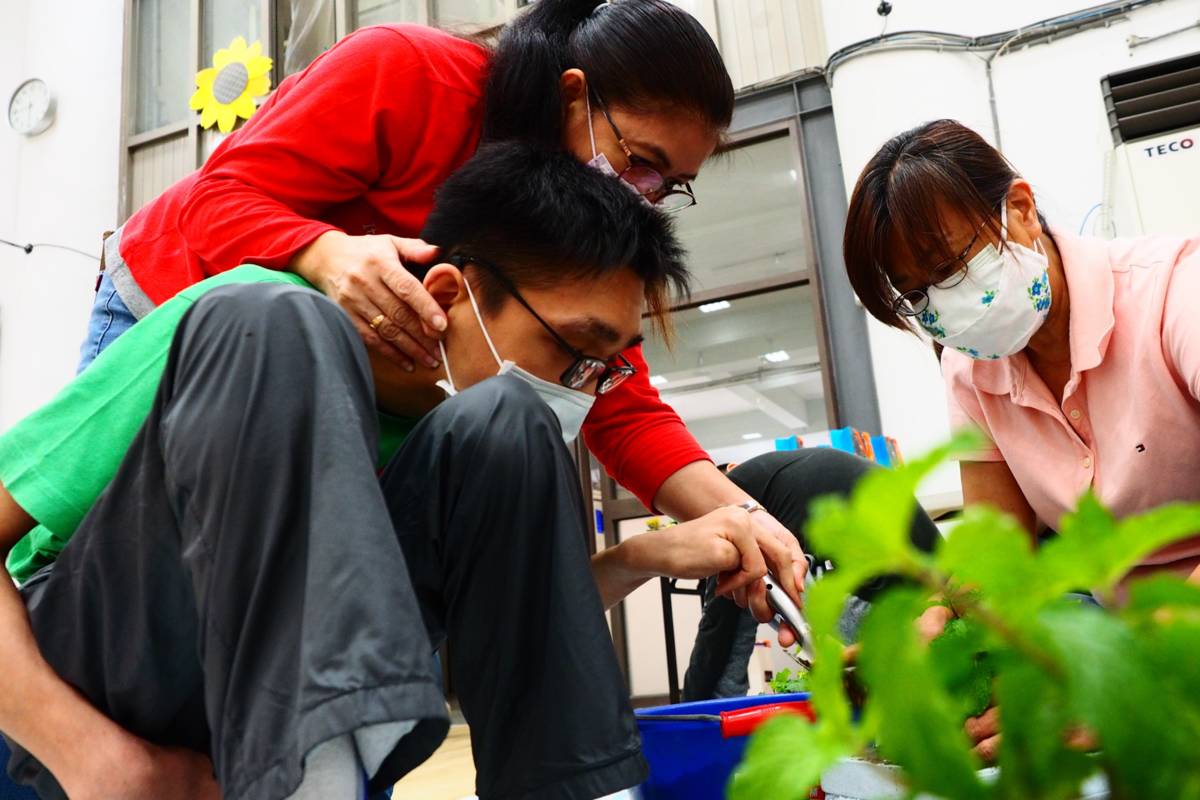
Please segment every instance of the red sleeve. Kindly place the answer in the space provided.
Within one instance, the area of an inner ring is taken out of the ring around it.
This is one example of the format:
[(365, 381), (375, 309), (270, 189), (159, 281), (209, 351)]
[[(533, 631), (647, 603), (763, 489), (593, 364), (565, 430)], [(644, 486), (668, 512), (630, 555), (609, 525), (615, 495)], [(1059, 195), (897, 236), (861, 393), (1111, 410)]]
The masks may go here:
[(362, 195), (385, 174), (399, 168), (390, 161), (417, 152), (427, 121), (431, 81), (423, 80), (426, 69), (419, 52), (399, 30), (374, 26), (347, 37), (294, 78), (284, 82), (268, 102), (209, 159), (184, 201), (178, 225), (188, 244), (213, 271), (225, 271), (246, 262), (284, 269), (296, 252), (335, 226), (316, 220), (326, 209)]
[(649, 382), (649, 371), (640, 345), (623, 353), (638, 372), (612, 391), (599, 397), (583, 428), (586, 443), (612, 477), (632, 492), (649, 508), (653, 509), (653, 500), (662, 484), (670, 475), (690, 463), (710, 459), (672, 409), (661, 400), (657, 391)]

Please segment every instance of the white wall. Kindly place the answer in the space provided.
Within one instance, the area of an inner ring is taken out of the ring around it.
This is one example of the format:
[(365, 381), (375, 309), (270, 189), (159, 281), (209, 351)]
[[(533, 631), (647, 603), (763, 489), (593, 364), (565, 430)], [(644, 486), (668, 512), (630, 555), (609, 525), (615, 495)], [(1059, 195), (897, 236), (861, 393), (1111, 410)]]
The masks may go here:
[(741, 88), (764, 82), (803, 69), (822, 65), (827, 57), (819, 4), (813, 0), (670, 0), (697, 18), (719, 45), (735, 88)]
[[(1169, 0), (1135, 12), (1110, 26), (1003, 54), (993, 64), (1002, 151), (1036, 188), (1039, 204), (1053, 224), (1077, 233), (1087, 211), (1101, 199), (1105, 168), (1104, 159), (1112, 147), (1100, 91), (1100, 78), (1111, 72), (1200, 50), (1200, 29), (1132, 49), (1125, 42), (1130, 35), (1149, 36), (1195, 24), (1200, 18), (1200, 4), (1194, 0)], [(985, 71), (979, 56), (954, 52), (909, 51), (867, 54), (842, 65), (832, 77), (832, 94), (847, 193), (868, 159), (887, 138), (938, 116), (957, 118), (994, 142)], [(927, 345), (870, 320), (870, 340), (884, 431), (897, 438), (906, 454), (922, 452), (949, 434), (939, 370)], [(1092, 5), (1084, 0), (1011, 0), (1005, 3), (953, 0), (896, 0), (886, 30), (926, 29), (973, 36), (998, 32)], [(883, 20), (874, 13), (875, 4), (822, 0), (829, 51), (880, 34)], [(948, 468), (927, 483), (927, 494), (957, 492), (957, 471)], [(1088, 226), (1091, 230), (1099, 216), (1093, 213)]]
[[(47, 82), (57, 101), (57, 117), (51, 129), (29, 140), (18, 135), (5, 123), (0, 124), (0, 237), (11, 241), (61, 243), (99, 254), (100, 233), (116, 224), (117, 210), (122, 31), (121, 0), (0, 0), (0, 95), (6, 111), (11, 92), (25, 79), (38, 76)], [(44, 249), (28, 254), (0, 245), (0, 429), (6, 428), (48, 399), (72, 376), (92, 297), (97, 263), (67, 251)]]

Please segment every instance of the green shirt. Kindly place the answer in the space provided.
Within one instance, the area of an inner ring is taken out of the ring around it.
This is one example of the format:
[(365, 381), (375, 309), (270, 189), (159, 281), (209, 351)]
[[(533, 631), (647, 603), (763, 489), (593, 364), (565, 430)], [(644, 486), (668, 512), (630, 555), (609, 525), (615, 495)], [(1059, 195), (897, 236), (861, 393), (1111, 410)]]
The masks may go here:
[[(184, 313), (199, 297), (215, 287), (239, 283), (278, 282), (312, 288), (295, 274), (246, 265), (213, 277), (188, 288), (153, 311), (116, 340), (93, 363), (46, 404), (0, 436), (0, 480), (16, 501), (39, 524), (16, 544), (7, 558), (8, 572), (20, 583), (56, 558), (115, 473), (150, 411), (163, 373), (174, 333)], [(388, 461), (417, 421), (380, 414), (380, 466)]]

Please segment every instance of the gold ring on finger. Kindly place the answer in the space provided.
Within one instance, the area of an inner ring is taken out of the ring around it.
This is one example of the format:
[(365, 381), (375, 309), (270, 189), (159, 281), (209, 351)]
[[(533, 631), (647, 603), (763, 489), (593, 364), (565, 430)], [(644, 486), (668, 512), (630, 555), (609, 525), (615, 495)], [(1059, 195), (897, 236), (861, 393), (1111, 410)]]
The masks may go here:
[(384, 321), (385, 315), (381, 313), (376, 316), (369, 322), (369, 326), (372, 330), (376, 330), (380, 324)]

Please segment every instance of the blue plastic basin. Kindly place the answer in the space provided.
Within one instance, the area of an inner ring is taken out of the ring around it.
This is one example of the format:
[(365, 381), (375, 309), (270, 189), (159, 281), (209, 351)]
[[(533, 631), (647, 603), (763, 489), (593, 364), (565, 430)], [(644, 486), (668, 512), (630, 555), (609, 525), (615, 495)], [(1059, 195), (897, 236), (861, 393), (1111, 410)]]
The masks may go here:
[[(641, 786), (644, 800), (723, 800), (728, 780), (735, 766), (742, 760), (748, 737), (723, 738), (719, 721), (645, 721), (638, 719), (638, 725), (642, 740), (642, 748), (650, 768), (650, 778)], [(743, 697), (678, 704), (638, 710), (637, 716), (693, 714), (711, 714), (782, 702), (809, 699), (809, 693)]]

